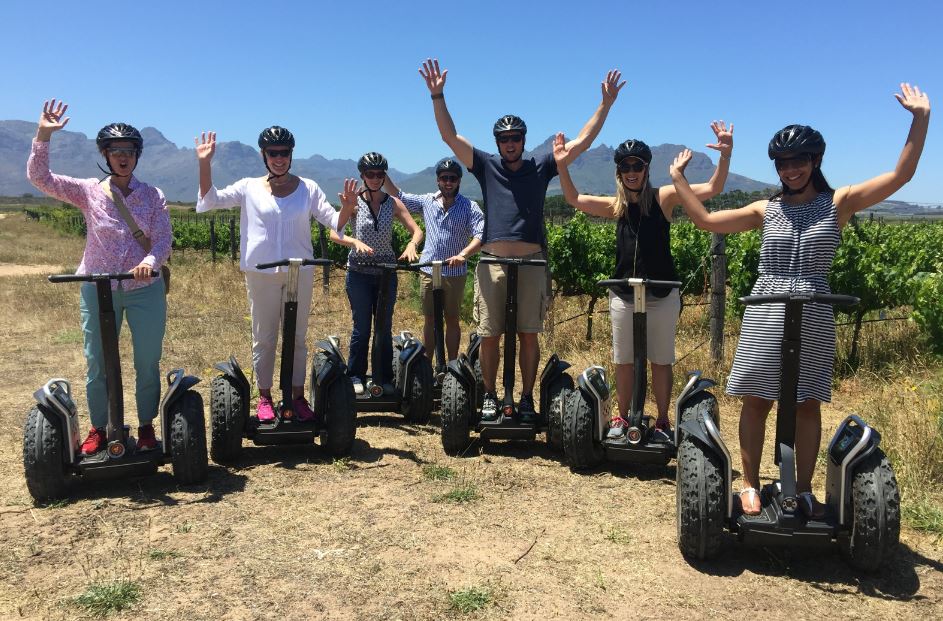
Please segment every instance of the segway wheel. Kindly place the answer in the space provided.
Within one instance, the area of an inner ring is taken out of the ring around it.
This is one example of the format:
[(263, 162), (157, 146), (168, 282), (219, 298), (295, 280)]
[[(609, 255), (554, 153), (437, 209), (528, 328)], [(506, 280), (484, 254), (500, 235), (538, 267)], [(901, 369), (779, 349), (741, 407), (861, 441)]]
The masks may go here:
[(568, 395), (574, 388), (573, 379), (568, 375), (562, 374), (548, 386), (548, 403), (546, 440), (551, 449), (559, 452), (563, 450), (563, 412)]
[(600, 464), (604, 458), (604, 448), (594, 440), (593, 428), (595, 424), (595, 414), (590, 402), (581, 390), (575, 390), (568, 394), (564, 402), (562, 426), (562, 440), (564, 452), (572, 468), (589, 468)]
[(677, 534), (680, 551), (686, 558), (702, 560), (716, 556), (722, 544), (726, 495), (724, 480), (720, 459), (697, 438), (687, 434), (678, 448), (676, 474)]
[(310, 381), (310, 401), (313, 412), (317, 417), (321, 417), (325, 415), (323, 411), (323, 406), (319, 406), (319, 400), (317, 396), (318, 387), (317, 382), (317, 377), (327, 360), (327, 354), (322, 350), (317, 350), (313, 357), (312, 367)]
[(480, 411), (483, 405), (483, 400), (485, 392), (482, 370), (481, 371), (480, 357), (477, 357), (474, 362), (473, 366), (476, 384), (476, 403), (475, 405), (476, 409)]
[(28, 490), (35, 501), (39, 503), (60, 498), (67, 494), (70, 477), (65, 468), (64, 457), (64, 436), (60, 420), (55, 415), (46, 413), (38, 406), (34, 406), (28, 413), (24, 427), (23, 450), (24, 471)]
[(402, 412), (407, 422), (418, 424), (424, 424), (428, 422), (433, 408), (433, 389), (434, 379), (432, 365), (428, 358), (424, 355), (420, 355), (415, 360), (413, 372), (410, 379), (410, 384), (408, 388), (409, 400), (405, 403)]
[(685, 402), (681, 410), (680, 422), (695, 421), (709, 416), (717, 429), (720, 430), (719, 407), (716, 397), (708, 391), (703, 391), (696, 394)]
[(356, 434), (357, 421), (356, 400), (352, 380), (346, 376), (340, 376), (327, 386), (325, 398), (325, 428), (321, 435), (321, 444), (332, 457), (341, 457), (349, 455), (352, 449)]
[(879, 448), (860, 463), (855, 470), (852, 485), (852, 530), (849, 537), (840, 538), (842, 551), (852, 566), (859, 570), (868, 572), (876, 570), (889, 559), (899, 542), (900, 526), (900, 498), (898, 485), (891, 465), (883, 452)]
[(208, 466), (206, 440), (206, 435), (203, 400), (200, 394), (192, 390), (187, 390), (175, 403), (171, 413), (170, 448), (172, 467), (175, 478), (182, 484), (194, 484), (206, 480)]
[(469, 446), (470, 428), (470, 422), (472, 418), (472, 405), (468, 392), (458, 379), (450, 373), (446, 373), (443, 383), (440, 414), (441, 420), (441, 434), (443, 448), (447, 455), (455, 456), (460, 454)]
[(246, 422), (244, 415), (246, 408), (239, 390), (230, 378), (223, 375), (219, 375), (211, 381), (211, 442), (210, 453), (214, 462), (221, 464), (231, 463), (236, 460), (242, 448), (242, 440)]

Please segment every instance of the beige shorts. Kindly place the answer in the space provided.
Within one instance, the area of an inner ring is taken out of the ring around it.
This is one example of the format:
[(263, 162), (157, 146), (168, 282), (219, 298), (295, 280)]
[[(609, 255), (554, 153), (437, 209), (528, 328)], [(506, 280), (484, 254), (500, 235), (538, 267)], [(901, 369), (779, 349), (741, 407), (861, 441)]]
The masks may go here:
[[(668, 296), (660, 299), (649, 294), (646, 298), (647, 333), (647, 348), (648, 360), (652, 363), (662, 365), (670, 365), (675, 363), (675, 337), (681, 306), (680, 296), (677, 289), (672, 289)], [(625, 301), (610, 291), (609, 297), (613, 344), (614, 364), (632, 364), (634, 360), (633, 337), (633, 320), (634, 304)]]
[[(467, 274), (458, 276), (442, 277), (444, 317), (459, 317), (464, 294), (464, 290)], [(419, 272), (420, 295), (422, 302), (422, 311), (424, 315), (429, 316), (434, 315), (433, 302), (432, 276), (423, 272)]]
[[(503, 334), (505, 330), (506, 285), (507, 281), (506, 266), (502, 265), (479, 263), (476, 268), (475, 279), (475, 294), (474, 319), (478, 326), (478, 334), (482, 336), (498, 336)], [(547, 268), (542, 266), (519, 266), (518, 271), (518, 280), (517, 331), (524, 333), (542, 333), (548, 303), (548, 275)], [(520, 258), (533, 259), (545, 259), (544, 253), (539, 252)]]

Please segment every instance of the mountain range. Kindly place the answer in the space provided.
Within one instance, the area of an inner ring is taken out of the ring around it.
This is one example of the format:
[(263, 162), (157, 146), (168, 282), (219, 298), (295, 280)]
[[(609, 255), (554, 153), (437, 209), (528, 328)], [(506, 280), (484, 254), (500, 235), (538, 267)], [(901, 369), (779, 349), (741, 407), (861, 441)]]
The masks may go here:
[[(141, 130), (144, 141), (144, 151), (135, 174), (143, 181), (161, 188), (169, 201), (195, 202), (198, 185), (198, 171), (194, 149), (177, 147), (155, 128), (148, 127)], [(25, 177), (25, 168), (36, 126), (32, 121), (0, 120), (0, 196), (18, 196), (38, 193)], [(50, 153), (51, 167), (54, 172), (75, 177), (103, 177), (95, 163), (104, 164), (93, 140), (82, 133), (63, 130), (53, 136)], [(601, 143), (581, 155), (570, 167), (574, 182), (582, 193), (612, 195), (615, 190), (613, 148)], [(244, 177), (265, 175), (265, 170), (256, 147), (237, 142), (219, 142), (213, 162), (213, 179), (218, 188)], [(321, 155), (293, 159), (292, 172), (315, 180), (334, 203), (346, 177), (357, 177), (356, 161), (351, 159), (329, 159)], [(390, 176), (404, 191), (420, 193), (436, 191), (434, 164), (425, 169), (410, 174), (391, 168)], [(652, 182), (656, 186), (670, 183), (667, 167), (683, 146), (663, 144), (653, 147)], [(713, 173), (714, 165), (705, 153), (696, 152), (686, 171), (691, 183), (705, 182)], [(724, 189), (750, 191), (765, 189), (769, 185), (731, 172)], [(463, 177), (461, 192), (472, 198), (481, 198), (481, 190), (474, 177), (466, 172)], [(542, 155), (552, 150), (552, 135), (526, 154), (527, 156)], [(559, 181), (555, 178), (548, 189), (548, 194), (560, 194)]]

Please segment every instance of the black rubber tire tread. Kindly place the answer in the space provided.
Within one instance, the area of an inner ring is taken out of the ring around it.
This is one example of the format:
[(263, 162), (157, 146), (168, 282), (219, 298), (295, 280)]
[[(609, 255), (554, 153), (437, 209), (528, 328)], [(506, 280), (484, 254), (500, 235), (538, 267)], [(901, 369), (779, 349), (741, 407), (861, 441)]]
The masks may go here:
[(320, 411), (323, 407), (318, 405), (317, 390), (318, 390), (317, 379), (318, 374), (321, 368), (327, 362), (327, 354), (322, 350), (318, 349), (314, 354), (312, 361), (312, 367), (309, 387), (310, 405), (316, 417), (323, 417), (324, 413)]
[(480, 411), (483, 405), (483, 400), (485, 392), (483, 380), (483, 376), (480, 363), (480, 357), (475, 359), (473, 367), (476, 384), (476, 409)]
[(170, 425), (170, 450), (172, 467), (175, 478), (182, 484), (187, 485), (203, 482), (207, 478), (208, 465), (203, 397), (194, 390), (188, 390), (175, 402)]
[(410, 382), (409, 390), (410, 398), (402, 412), (407, 422), (415, 424), (427, 424), (434, 406), (433, 392), (434, 388), (434, 378), (432, 364), (424, 354), (417, 356)]
[(24, 472), (29, 493), (38, 504), (64, 497), (68, 492), (70, 476), (65, 468), (62, 423), (56, 415), (46, 413), (38, 405), (31, 408), (27, 415), (24, 426), (23, 449)]
[(400, 365), (399, 356), (403, 349), (397, 347), (395, 342), (393, 346), (392, 365), (392, 374), (391, 383), (398, 386), (399, 379)]
[(690, 559), (705, 560), (716, 556), (722, 546), (726, 503), (726, 490), (721, 459), (706, 447), (703, 442), (694, 436), (688, 435), (682, 440), (677, 453), (676, 475), (677, 533), (679, 549), (684, 556)]
[(898, 485), (890, 462), (879, 448), (857, 465), (852, 481), (852, 532), (849, 538), (843, 539), (842, 552), (855, 569), (866, 572), (877, 571), (890, 557), (899, 543), (900, 527), (900, 498)]
[(558, 452), (563, 451), (563, 411), (567, 398), (574, 388), (573, 378), (566, 374), (562, 374), (548, 386), (549, 400), (549, 410), (546, 414), (547, 422), (546, 441), (551, 450)]
[(343, 374), (328, 385), (325, 400), (325, 428), (321, 435), (321, 444), (332, 457), (341, 457), (350, 455), (356, 436), (357, 420), (356, 399), (351, 378)]
[(689, 420), (699, 420), (699, 416), (705, 416), (710, 415), (715, 426), (720, 430), (719, 409), (718, 403), (716, 398), (710, 391), (703, 391), (698, 393), (687, 402), (681, 412), (680, 422), (686, 422)]
[(242, 449), (242, 441), (246, 422), (243, 417), (244, 406), (240, 392), (232, 380), (224, 375), (219, 375), (211, 381), (211, 406), (210, 410), (211, 424), (211, 433), (210, 454), (214, 462), (220, 464), (226, 464), (231, 463), (237, 459)]
[(591, 404), (581, 389), (577, 389), (568, 394), (564, 404), (562, 426), (562, 437), (564, 453), (572, 468), (588, 468), (596, 466), (604, 460), (604, 450), (600, 443), (594, 442), (593, 431), (595, 413)]
[(445, 453), (451, 456), (461, 455), (469, 445), (470, 439), (470, 423), (472, 416), (472, 405), (469, 398), (468, 392), (452, 373), (447, 373), (443, 382), (440, 411), (442, 445)]

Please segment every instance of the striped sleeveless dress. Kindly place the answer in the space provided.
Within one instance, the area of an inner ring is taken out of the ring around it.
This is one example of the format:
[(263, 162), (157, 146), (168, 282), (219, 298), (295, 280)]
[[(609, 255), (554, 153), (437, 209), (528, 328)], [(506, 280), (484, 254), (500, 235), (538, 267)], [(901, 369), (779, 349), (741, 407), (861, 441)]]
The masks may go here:
[[(793, 292), (810, 293), (829, 293), (828, 274), (841, 237), (832, 192), (821, 192), (810, 202), (798, 205), (786, 205), (778, 198), (770, 200), (766, 206), (762, 234), (758, 279), (751, 294), (767, 294)], [(785, 304), (747, 306), (742, 322), (741, 333), (727, 387), (727, 393), (733, 395), (748, 395), (770, 400), (778, 400), (780, 387), (781, 343), (784, 322)], [(803, 311), (802, 342), (797, 401), (812, 399), (830, 403), (835, 350), (835, 322), (832, 308), (828, 305), (806, 304)]]

